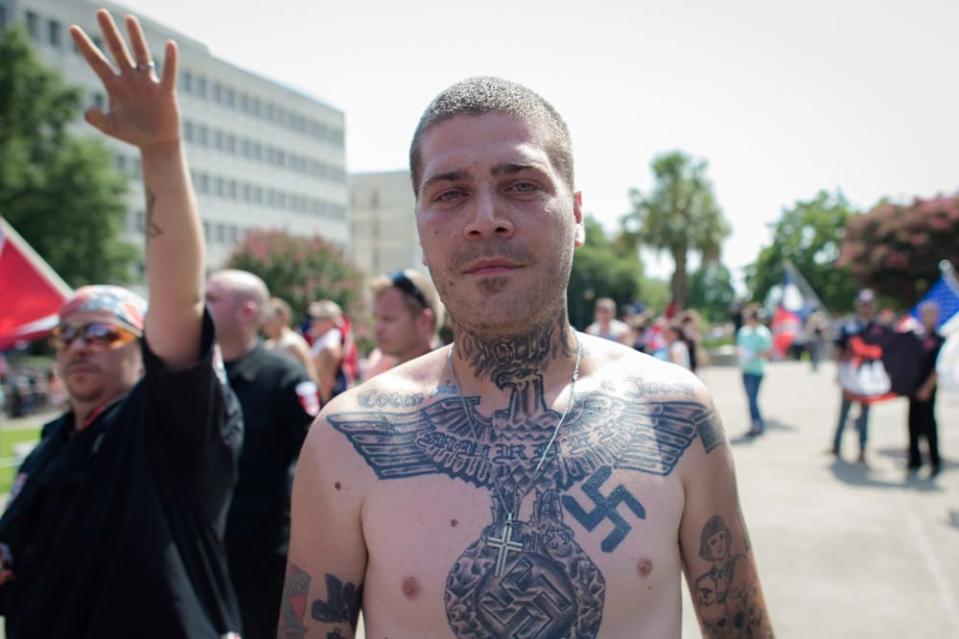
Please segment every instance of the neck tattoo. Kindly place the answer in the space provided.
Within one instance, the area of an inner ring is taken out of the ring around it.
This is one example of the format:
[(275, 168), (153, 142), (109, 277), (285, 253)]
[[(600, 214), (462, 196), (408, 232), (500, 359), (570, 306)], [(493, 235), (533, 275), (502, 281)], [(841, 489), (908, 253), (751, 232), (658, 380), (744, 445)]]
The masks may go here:
[[(517, 515), (523, 500), (534, 487), (550, 451), (575, 400), (575, 386), (579, 376), (582, 349), (580, 340), (576, 338), (576, 350), (575, 361), (570, 384), (570, 397), (531, 475), (529, 485), (521, 491), (511, 508), (507, 507), (507, 502), (497, 473), (493, 473), (494, 492), (498, 495), (505, 514), (505, 520), (499, 538), (487, 538), (484, 544), (498, 550), (495, 572), (495, 576), (501, 576), (510, 552), (523, 552), (524, 545), (512, 539), (514, 519)], [(447, 364), (452, 378), (456, 386), (473, 439), (478, 442), (478, 437), (474, 420), (453, 364), (452, 357), (455, 344), (448, 351)]]

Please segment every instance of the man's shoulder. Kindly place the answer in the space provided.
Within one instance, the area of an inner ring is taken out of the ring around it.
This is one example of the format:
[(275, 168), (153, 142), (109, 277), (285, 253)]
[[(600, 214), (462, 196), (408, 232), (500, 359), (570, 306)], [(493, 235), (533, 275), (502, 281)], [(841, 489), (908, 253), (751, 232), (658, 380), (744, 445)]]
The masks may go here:
[(596, 385), (607, 388), (623, 388), (632, 399), (653, 398), (674, 398), (678, 400), (696, 397), (709, 397), (702, 381), (688, 369), (641, 352), (627, 346), (608, 340), (588, 336), (582, 339), (585, 351), (593, 361), (591, 375)]
[(268, 377), (298, 375), (305, 378), (307, 374), (303, 366), (290, 355), (280, 350), (267, 348), (264, 344), (260, 344), (248, 355), (249, 361), (243, 363), (248, 365), (252, 373), (258, 376)]
[(324, 410), (324, 414), (334, 414), (338, 412), (406, 408), (414, 408), (423, 404), (441, 394), (445, 388), (442, 383), (443, 374), (445, 370), (445, 348), (427, 354), (389, 369), (336, 397)]

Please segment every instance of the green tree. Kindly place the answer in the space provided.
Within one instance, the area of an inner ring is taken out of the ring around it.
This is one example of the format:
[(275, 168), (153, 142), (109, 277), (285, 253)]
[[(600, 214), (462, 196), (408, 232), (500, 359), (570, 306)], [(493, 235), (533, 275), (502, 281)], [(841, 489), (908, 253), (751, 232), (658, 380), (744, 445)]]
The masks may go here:
[(842, 244), (847, 221), (854, 212), (849, 203), (840, 192), (832, 194), (824, 190), (811, 199), (797, 201), (792, 207), (784, 208), (780, 217), (773, 226), (773, 239), (771, 244), (761, 249), (755, 262), (746, 268), (746, 281), (752, 300), (761, 303), (765, 301), (770, 289), (783, 283), (784, 276), (784, 264), (790, 260), (830, 311), (843, 312), (852, 310), (857, 284), (849, 270), (836, 265)]
[(619, 309), (636, 300), (641, 291), (643, 269), (635, 248), (608, 238), (600, 223), (588, 215), (585, 220), (586, 243), (575, 252), (571, 276), (567, 292), (569, 311), (572, 324), (581, 329), (593, 321), (593, 306), (596, 298), (609, 297), (615, 300)]
[(227, 263), (227, 268), (246, 270), (262, 278), (273, 296), (280, 297), (290, 304), (295, 314), (304, 314), (311, 302), (323, 299), (330, 299), (336, 302), (348, 313), (355, 316), (359, 310), (361, 283), (361, 276), (345, 259), (340, 250), (320, 236), (310, 237), (295, 236), (283, 231), (249, 231), (244, 241), (235, 248)]
[(959, 195), (917, 198), (908, 204), (881, 203), (865, 214), (849, 217), (839, 260), (863, 285), (869, 286), (904, 306), (912, 305), (940, 277), (939, 262), (944, 259), (959, 266)]
[(632, 210), (623, 220), (624, 233), (636, 242), (658, 250), (668, 251), (674, 262), (674, 271), (670, 284), (672, 299), (681, 307), (686, 307), (687, 289), (687, 260), (691, 253), (698, 253), (705, 264), (719, 259), (723, 240), (730, 234), (730, 227), (716, 201), (711, 184), (706, 176), (707, 162), (695, 160), (680, 151), (672, 151), (656, 157), (651, 164), (654, 180), (652, 190), (645, 194), (637, 189), (631, 190)]
[(729, 318), (730, 309), (736, 296), (730, 271), (725, 265), (718, 263), (703, 264), (690, 276), (689, 287), (688, 306), (699, 311), (706, 319), (712, 322), (723, 322)]
[(77, 286), (89, 283), (127, 281), (140, 250), (120, 239), (125, 211), (126, 180), (113, 169), (110, 154), (98, 139), (72, 137), (66, 130), (81, 108), (81, 93), (76, 89), (66, 86), (58, 74), (42, 66), (27, 37), (19, 28), (10, 27), (0, 35), (0, 138), (0, 212), (70, 285)]

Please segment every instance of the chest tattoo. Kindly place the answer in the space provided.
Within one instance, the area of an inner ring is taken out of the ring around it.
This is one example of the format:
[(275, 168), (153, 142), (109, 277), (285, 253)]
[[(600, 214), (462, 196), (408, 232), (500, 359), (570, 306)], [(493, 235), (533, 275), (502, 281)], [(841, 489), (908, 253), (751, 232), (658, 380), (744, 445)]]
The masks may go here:
[[(499, 383), (512, 392), (508, 406), (484, 416), (476, 410), (480, 397), (442, 397), (419, 407), (404, 410), (391, 401), (386, 407), (329, 415), (329, 423), (345, 436), (382, 481), (440, 474), (490, 491), (490, 520), (448, 572), (445, 599), (448, 622), (456, 638), (536, 637), (542, 639), (595, 639), (601, 623), (606, 589), (603, 574), (575, 540), (574, 531), (563, 521), (565, 512), (586, 529), (603, 535), (600, 548), (613, 554), (639, 521), (647, 518), (645, 507), (625, 485), (607, 485), (614, 471), (623, 470), (663, 477), (669, 476), (697, 436), (708, 453), (723, 440), (715, 413), (693, 400), (649, 400), (641, 382), (625, 382), (619, 395), (606, 389), (578, 396), (540, 474), (533, 473), (560, 416), (545, 406), (542, 380), (530, 370), (502, 376)], [(531, 515), (521, 521), (519, 503), (526, 494), (532, 495)], [(581, 495), (589, 499), (584, 508)]]

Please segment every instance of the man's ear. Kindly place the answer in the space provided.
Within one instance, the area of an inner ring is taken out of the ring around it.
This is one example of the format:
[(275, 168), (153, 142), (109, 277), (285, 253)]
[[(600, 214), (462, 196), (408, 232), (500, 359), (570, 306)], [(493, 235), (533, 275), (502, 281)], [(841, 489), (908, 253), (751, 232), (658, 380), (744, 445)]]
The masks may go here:
[(431, 335), (438, 327), (435, 326), (436, 320), (433, 310), (429, 308), (426, 308), (421, 311), (416, 320), (419, 327)]
[(575, 222), (574, 246), (577, 248), (582, 247), (585, 243), (585, 228), (582, 210), (582, 193), (578, 191), (573, 194), (573, 210)]

